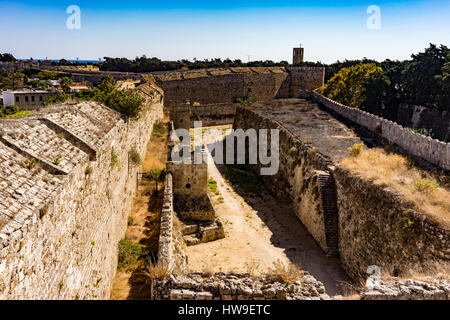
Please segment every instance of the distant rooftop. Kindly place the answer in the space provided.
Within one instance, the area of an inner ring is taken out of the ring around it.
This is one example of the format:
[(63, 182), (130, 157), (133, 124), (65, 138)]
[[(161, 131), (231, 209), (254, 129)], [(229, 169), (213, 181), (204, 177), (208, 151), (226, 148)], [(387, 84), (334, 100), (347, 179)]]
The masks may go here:
[(57, 92), (55, 91), (38, 90), (25, 90), (21, 89), (23, 90), (9, 90), (3, 91), (3, 95), (5, 93), (15, 93), (13, 94), (20, 93), (40, 93)]

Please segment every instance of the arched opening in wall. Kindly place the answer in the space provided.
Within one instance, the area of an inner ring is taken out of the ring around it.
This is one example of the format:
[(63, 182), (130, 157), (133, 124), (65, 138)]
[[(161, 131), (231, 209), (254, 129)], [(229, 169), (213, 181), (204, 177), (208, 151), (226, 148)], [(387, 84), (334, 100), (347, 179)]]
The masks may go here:
[(189, 184), (186, 184), (185, 188), (186, 186), (186, 189), (190, 189), (191, 188), (191, 184), (187, 183)]

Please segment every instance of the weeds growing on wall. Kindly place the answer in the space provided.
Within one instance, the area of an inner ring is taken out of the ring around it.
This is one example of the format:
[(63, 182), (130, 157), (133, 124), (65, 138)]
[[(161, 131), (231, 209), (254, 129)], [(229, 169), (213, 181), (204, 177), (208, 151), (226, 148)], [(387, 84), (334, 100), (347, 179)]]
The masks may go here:
[(139, 166), (141, 163), (142, 165), (142, 160), (138, 151), (133, 147), (129, 152), (129, 155), (130, 159), (134, 165)]
[(207, 185), (209, 190), (216, 195), (219, 195), (220, 193), (217, 189), (217, 183), (214, 179), (210, 177), (207, 182)]
[(111, 160), (110, 164), (113, 169), (115, 167), (120, 168), (119, 159), (117, 155), (118, 154), (115, 154), (114, 150), (111, 150)]

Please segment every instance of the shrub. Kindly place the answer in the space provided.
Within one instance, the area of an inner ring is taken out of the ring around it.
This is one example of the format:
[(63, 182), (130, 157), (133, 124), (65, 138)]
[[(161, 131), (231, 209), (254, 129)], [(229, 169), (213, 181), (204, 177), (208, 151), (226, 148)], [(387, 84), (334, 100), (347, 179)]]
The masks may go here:
[(357, 157), (362, 154), (363, 150), (363, 145), (362, 143), (360, 144), (355, 144), (350, 148), (348, 148), (348, 153), (349, 151), (350, 156), (355, 157)]
[(138, 260), (141, 256), (145, 254), (145, 251), (141, 245), (130, 240), (126, 239), (119, 240), (118, 249), (118, 270), (124, 270), (129, 268), (135, 266)]
[(43, 100), (43, 104), (44, 106), (48, 106), (54, 104), (63, 103), (70, 99), (70, 95), (66, 93), (58, 93), (58, 94), (51, 96), (47, 97)]
[(428, 129), (424, 128), (415, 129), (409, 128), (409, 130), (415, 133), (416, 133), (433, 138), (435, 134), (434, 133), (432, 129)]
[(13, 105), (9, 105), (4, 108), (4, 114), (7, 115), (11, 115), (16, 113), (20, 111), (19, 107), (17, 105), (11, 104)]
[(382, 68), (373, 63), (362, 63), (357, 65), (346, 68), (343, 68), (338, 72), (327, 82), (326, 86), (319, 89), (320, 93), (335, 101), (339, 102), (350, 107), (359, 108), (365, 100), (365, 90), (364, 83), (370, 79), (374, 79), (380, 77), (383, 73)]
[(239, 97), (235, 99), (235, 103), (246, 104), (250, 103), (254, 103), (258, 101), (254, 98), (246, 99), (248, 98), (246, 98)]
[(37, 163), (36, 159), (35, 158), (31, 158), (31, 159), (27, 161), (27, 168), (30, 170), (36, 167)]
[(439, 184), (434, 181), (426, 179), (422, 179), (415, 181), (411, 186), (417, 190), (420, 191), (425, 191), (434, 190), (438, 188), (439, 188)]
[(163, 266), (159, 261), (155, 264), (149, 261), (147, 265), (146, 266), (146, 270), (145, 274), (152, 280), (156, 279), (167, 280), (170, 276), (172, 274), (172, 270), (168, 267), (167, 266)]
[(142, 162), (142, 160), (139, 153), (138, 152), (135, 148), (132, 148), (129, 152), (129, 156), (131, 161), (132, 161), (134, 165), (140, 165)]
[(212, 192), (217, 195), (221, 194), (220, 193), (217, 189), (217, 183), (213, 178), (209, 178), (207, 182), (208, 189)]
[[(5, 115), (4, 117), (8, 119), (17, 119), (26, 117), (34, 113), (30, 110), (24, 110), (10, 115)], [(0, 113), (0, 119), (2, 116), (1, 111)]]
[(289, 151), (289, 153), (291, 156), (295, 156), (298, 155), (298, 149), (296, 147), (292, 147)]
[(140, 114), (143, 104), (144, 100), (139, 94), (137, 90), (130, 90), (122, 91), (114, 89), (113, 91), (106, 95), (103, 102), (109, 107), (131, 118), (138, 118)]
[(131, 216), (131, 214), (128, 218), (127, 224), (128, 226), (132, 226), (136, 225), (136, 222), (134, 216)]

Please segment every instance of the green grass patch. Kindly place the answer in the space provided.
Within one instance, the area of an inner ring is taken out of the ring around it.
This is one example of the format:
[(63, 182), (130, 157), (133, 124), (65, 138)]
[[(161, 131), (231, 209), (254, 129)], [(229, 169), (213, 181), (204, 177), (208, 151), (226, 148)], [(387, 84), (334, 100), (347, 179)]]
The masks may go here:
[(417, 190), (420, 191), (425, 191), (434, 190), (438, 188), (439, 188), (439, 184), (431, 180), (425, 179), (422, 179), (415, 181), (411, 186)]
[(2, 117), (0, 118), (9, 119), (17, 119), (26, 117), (34, 113), (32, 112), (34, 111), (25, 110), (23, 110), (16, 113)]
[(124, 270), (129, 269), (136, 266), (138, 261), (140, 257), (146, 254), (146, 250), (139, 244), (127, 239), (123, 239), (119, 241), (118, 248), (118, 270)]
[(219, 195), (220, 193), (217, 189), (217, 183), (213, 178), (209, 178), (207, 182), (207, 185), (209, 190), (216, 195)]

